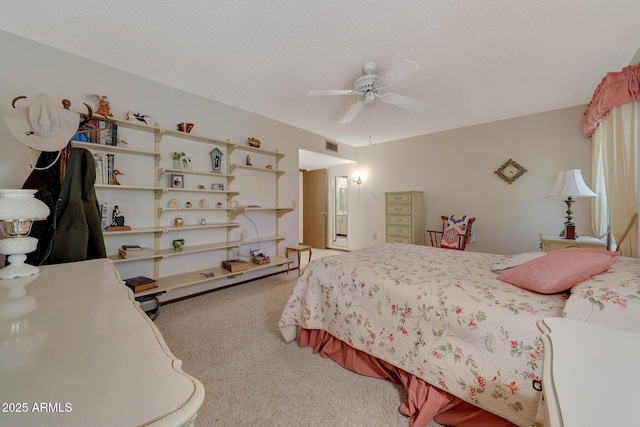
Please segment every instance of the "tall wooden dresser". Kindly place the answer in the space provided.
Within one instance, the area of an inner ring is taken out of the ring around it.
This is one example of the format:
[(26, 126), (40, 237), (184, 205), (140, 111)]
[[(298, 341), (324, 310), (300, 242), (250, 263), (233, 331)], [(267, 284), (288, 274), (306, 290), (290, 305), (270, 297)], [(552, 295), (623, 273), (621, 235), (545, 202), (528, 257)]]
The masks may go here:
[(401, 192), (385, 192), (385, 204), (386, 242), (391, 243), (404, 243), (409, 244), (424, 245), (424, 199), (423, 192), (413, 191), (405, 191)]

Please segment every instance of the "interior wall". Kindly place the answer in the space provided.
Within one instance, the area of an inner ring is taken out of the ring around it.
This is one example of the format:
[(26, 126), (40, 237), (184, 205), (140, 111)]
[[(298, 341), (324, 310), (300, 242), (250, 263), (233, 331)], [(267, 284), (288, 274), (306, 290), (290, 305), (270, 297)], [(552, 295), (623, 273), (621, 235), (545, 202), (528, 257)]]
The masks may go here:
[[(86, 102), (95, 107), (95, 102), (86, 98), (86, 94), (97, 94), (109, 96), (114, 117), (125, 118), (128, 110), (151, 115), (163, 127), (172, 128), (182, 121), (196, 123), (192, 133), (243, 144), (249, 136), (262, 140), (262, 147), (268, 150), (278, 150), (286, 155), (279, 165), (286, 172), (279, 180), (280, 187), (278, 204), (282, 207), (301, 206), (298, 202), (298, 149), (306, 144), (324, 145), (324, 138), (291, 126), (146, 79), (4, 32), (0, 31), (0, 57), (5, 58), (0, 83), (0, 116), (4, 116), (11, 108), (11, 100), (16, 96), (25, 95), (30, 99), (41, 93), (48, 94), (56, 103), (65, 98), (71, 100), (73, 109), (83, 110), (82, 102)], [(0, 144), (2, 154), (0, 158), (0, 188), (20, 188), (30, 172), (28, 165), (29, 156), (27, 147), (16, 140), (7, 129), (4, 119), (0, 119)], [(284, 255), (285, 246), (298, 243), (298, 212), (284, 215), (280, 220), (280, 234), (286, 238), (280, 245), (280, 255)], [(236, 188), (245, 184), (236, 180), (231, 186)], [(190, 287), (189, 291), (202, 291), (198, 286)], [(180, 289), (170, 294), (179, 298)], [(149, 214), (148, 223), (153, 224), (153, 216)], [(122, 212), (126, 215), (126, 206), (121, 206)], [(184, 256), (184, 262), (188, 262), (189, 256)], [(247, 274), (242, 280), (250, 278)]]
[[(389, 143), (360, 148), (358, 152), (358, 163), (350, 170), (363, 169), (368, 173), (367, 179), (350, 193), (349, 247), (353, 249), (384, 242), (384, 192), (411, 190), (424, 191), (426, 228), (440, 228), (442, 214), (468, 214), (476, 217), (475, 242), (467, 246), (467, 250), (503, 254), (511, 254), (539, 250), (539, 234), (556, 235), (563, 229), (566, 206), (562, 199), (544, 198), (555, 182), (558, 172), (570, 169), (581, 169), (586, 182), (591, 183), (591, 143), (581, 135), (584, 105), (422, 136)], [(590, 201), (582, 198), (573, 205), (574, 216), (578, 232), (584, 235), (592, 235), (590, 225)], [(529, 171), (509, 186), (493, 172), (511, 158)]]

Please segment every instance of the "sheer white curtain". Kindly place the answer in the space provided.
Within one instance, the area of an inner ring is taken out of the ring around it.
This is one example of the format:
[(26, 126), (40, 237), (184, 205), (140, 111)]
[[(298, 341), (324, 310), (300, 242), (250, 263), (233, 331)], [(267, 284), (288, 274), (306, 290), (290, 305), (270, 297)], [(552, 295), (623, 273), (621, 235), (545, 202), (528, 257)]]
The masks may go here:
[[(601, 196), (592, 200), (592, 227), (600, 237), (607, 232), (607, 220), (609, 218), (614, 239), (619, 241), (638, 210), (639, 192), (640, 186), (638, 182), (640, 175), (638, 175), (640, 146), (640, 103), (636, 101), (611, 108), (609, 115), (600, 122), (592, 137), (593, 150), (592, 163), (592, 189)], [(624, 256), (638, 257), (638, 229), (636, 225), (625, 238), (619, 249)]]

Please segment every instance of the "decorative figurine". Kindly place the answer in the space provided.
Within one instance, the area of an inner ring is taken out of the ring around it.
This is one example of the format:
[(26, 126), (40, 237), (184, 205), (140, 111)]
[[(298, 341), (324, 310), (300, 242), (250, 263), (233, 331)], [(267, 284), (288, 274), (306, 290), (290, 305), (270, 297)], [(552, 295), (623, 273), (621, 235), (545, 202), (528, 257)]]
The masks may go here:
[(255, 138), (251, 137), (247, 139), (247, 142), (249, 146), (257, 148), (260, 148), (261, 144), (261, 141)]
[(121, 175), (125, 175), (125, 174), (116, 169), (113, 173), (113, 181), (112, 185), (122, 185), (118, 182), (117, 177), (117, 176)]
[(174, 219), (174, 223), (175, 227), (182, 227), (184, 223), (184, 220), (179, 216), (178, 216)]
[(178, 207), (178, 203), (177, 199), (173, 198), (170, 201), (169, 199), (168, 206), (170, 208), (176, 208)]
[(248, 166), (252, 166), (251, 160), (249, 155), (247, 155), (246, 158), (246, 165)]
[(208, 208), (209, 206), (209, 205), (207, 201), (208, 200), (202, 199), (199, 202), (199, 206), (202, 208)]
[(187, 207), (185, 208), (190, 208), (192, 207), (192, 203), (189, 201), (187, 201), (185, 205)]
[(110, 226), (115, 227), (119, 227), (124, 226), (125, 219), (124, 216), (122, 216), (118, 205), (116, 205), (113, 210), (112, 213), (112, 222)]
[(90, 95), (86, 97), (94, 100), (98, 102), (98, 107), (95, 112), (97, 114), (102, 115), (106, 117), (112, 117), (112, 114), (110, 110), (110, 103), (107, 96), (102, 96), (95, 94)]

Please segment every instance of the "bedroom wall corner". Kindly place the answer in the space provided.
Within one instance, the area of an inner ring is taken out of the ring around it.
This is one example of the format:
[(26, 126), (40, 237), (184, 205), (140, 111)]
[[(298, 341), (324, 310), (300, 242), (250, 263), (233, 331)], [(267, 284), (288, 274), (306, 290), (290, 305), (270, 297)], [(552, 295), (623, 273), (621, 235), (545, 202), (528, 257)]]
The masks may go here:
[[(425, 192), (426, 228), (441, 228), (440, 214), (468, 214), (477, 217), (475, 229), (476, 240), (466, 248), (470, 251), (509, 254), (539, 250), (539, 234), (556, 234), (562, 231), (566, 207), (562, 200), (545, 197), (554, 184), (558, 172), (574, 168), (581, 169), (586, 182), (591, 182), (591, 144), (580, 132), (585, 105), (573, 107), (458, 129), (360, 148), (356, 167), (367, 168), (370, 172), (358, 195), (350, 199), (352, 214), (360, 219), (350, 230), (350, 247), (354, 249), (384, 242), (384, 192), (412, 190)], [(519, 163), (528, 170), (521, 178), (509, 185), (493, 172), (510, 158)], [(579, 200), (574, 205), (574, 215), (579, 234), (592, 235), (590, 224), (590, 203), (586, 200)], [(377, 234), (378, 241), (372, 239), (372, 234)]]

